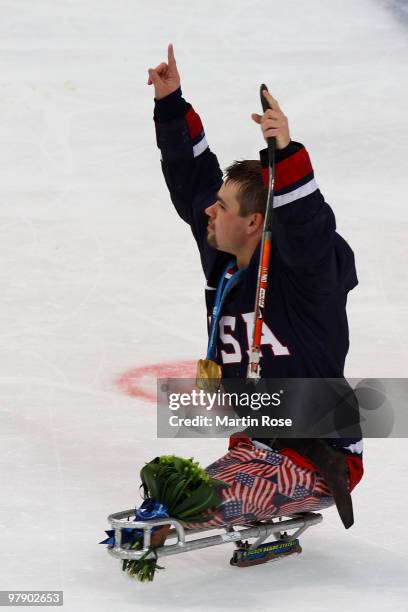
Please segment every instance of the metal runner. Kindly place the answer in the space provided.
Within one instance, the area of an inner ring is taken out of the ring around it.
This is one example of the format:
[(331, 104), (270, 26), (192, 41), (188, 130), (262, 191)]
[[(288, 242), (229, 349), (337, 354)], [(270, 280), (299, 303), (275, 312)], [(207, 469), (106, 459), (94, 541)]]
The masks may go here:
[[(198, 529), (186, 530), (180, 521), (170, 518), (146, 521), (133, 521), (130, 517), (134, 516), (134, 508), (109, 515), (108, 520), (115, 532), (115, 545), (108, 548), (108, 552), (114, 557), (121, 560), (126, 559), (138, 559), (144, 555), (150, 546), (152, 528), (167, 525), (171, 526), (165, 545), (155, 549), (158, 557), (169, 556), (227, 543), (234, 542), (238, 545), (248, 538), (256, 538), (255, 542), (249, 548), (256, 548), (272, 533), (278, 540), (282, 541), (295, 539), (308, 528), (321, 522), (323, 515), (316, 513), (303, 513), (284, 520), (280, 517), (269, 522), (261, 522), (253, 524), (240, 526), (234, 525), (217, 526), (210, 529)], [(129, 550), (122, 543), (122, 530), (128, 528), (143, 530), (143, 547), (138, 550)], [(198, 534), (204, 534), (216, 530), (221, 530), (225, 533), (189, 539), (185, 539)], [(166, 542), (175, 538), (176, 542), (171, 545)], [(286, 533), (292, 530), (296, 531), (290, 535)]]

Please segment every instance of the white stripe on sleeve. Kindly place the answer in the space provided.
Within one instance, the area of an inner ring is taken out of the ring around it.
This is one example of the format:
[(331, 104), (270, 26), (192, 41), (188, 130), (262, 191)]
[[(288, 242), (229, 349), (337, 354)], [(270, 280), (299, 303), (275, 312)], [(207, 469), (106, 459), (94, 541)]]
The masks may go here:
[(201, 153), (203, 153), (208, 146), (205, 136), (197, 143), (197, 144), (193, 146), (193, 151), (194, 157), (198, 157)]
[(314, 178), (312, 180), (298, 188), (283, 195), (279, 196), (274, 196), (273, 203), (273, 207), (275, 208), (291, 203), (312, 193), (318, 189), (317, 185)]

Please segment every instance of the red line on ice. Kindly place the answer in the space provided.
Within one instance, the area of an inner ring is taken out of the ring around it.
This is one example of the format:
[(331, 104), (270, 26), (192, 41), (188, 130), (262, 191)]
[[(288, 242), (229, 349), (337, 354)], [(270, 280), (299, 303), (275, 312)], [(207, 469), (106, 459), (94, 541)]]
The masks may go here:
[(196, 362), (192, 361), (181, 361), (179, 362), (174, 362), (155, 364), (134, 368), (120, 375), (116, 381), (117, 386), (125, 394), (152, 402), (156, 402), (157, 398), (156, 391), (157, 378), (195, 378), (196, 374)]

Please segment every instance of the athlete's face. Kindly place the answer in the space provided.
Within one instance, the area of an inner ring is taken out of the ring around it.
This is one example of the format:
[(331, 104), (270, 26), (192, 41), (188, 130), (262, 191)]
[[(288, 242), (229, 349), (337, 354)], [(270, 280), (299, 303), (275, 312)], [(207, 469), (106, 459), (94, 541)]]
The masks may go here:
[(237, 200), (238, 187), (235, 183), (228, 181), (222, 185), (218, 193), (216, 202), (204, 211), (209, 216), (207, 231), (207, 239), (209, 244), (214, 248), (236, 255), (245, 243), (247, 236), (247, 222), (245, 217), (239, 215), (240, 206)]

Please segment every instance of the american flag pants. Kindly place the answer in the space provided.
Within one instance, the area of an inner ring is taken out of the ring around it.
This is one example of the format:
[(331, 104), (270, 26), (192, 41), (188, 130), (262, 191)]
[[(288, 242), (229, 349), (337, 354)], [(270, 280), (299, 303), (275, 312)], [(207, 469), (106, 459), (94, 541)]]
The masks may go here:
[(183, 523), (186, 528), (205, 528), (228, 524), (244, 524), (280, 516), (291, 516), (301, 512), (321, 510), (335, 504), (331, 494), (324, 480), (314, 471), (296, 465), (290, 458), (271, 450), (257, 448), (250, 442), (239, 442), (236, 446), (218, 460), (205, 468), (206, 473), (213, 478), (221, 480), (232, 486), (219, 491), (223, 501), (217, 508), (213, 518), (204, 523)]

